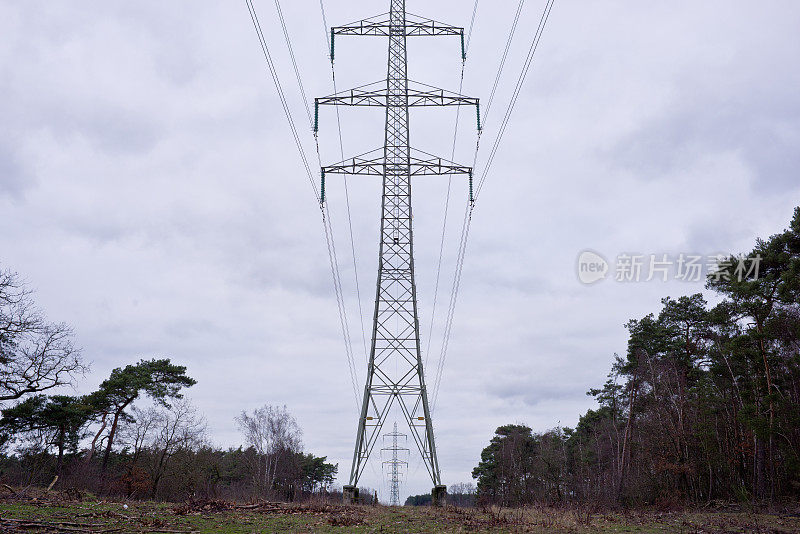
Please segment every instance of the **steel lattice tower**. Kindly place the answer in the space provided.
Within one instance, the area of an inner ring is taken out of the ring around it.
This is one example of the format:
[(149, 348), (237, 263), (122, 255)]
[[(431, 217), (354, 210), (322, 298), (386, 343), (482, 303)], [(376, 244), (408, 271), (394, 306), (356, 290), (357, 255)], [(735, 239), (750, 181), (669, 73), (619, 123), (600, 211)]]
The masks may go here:
[(318, 127), (319, 105), (372, 106), (385, 107), (385, 137), (383, 147), (321, 169), (323, 203), (326, 174), (381, 175), (383, 183), (377, 286), (368, 367), (349, 483), (344, 489), (345, 501), (352, 501), (357, 495), (356, 487), (393, 404), (398, 403), (433, 483), (434, 503), (444, 499), (446, 489), (441, 480), (421, 354), (413, 253), (411, 177), (422, 175), (464, 174), (469, 176), (470, 202), (472, 194), (472, 169), (411, 148), (409, 140), (409, 107), (475, 105), (480, 129), (478, 100), (407, 80), (406, 37), (448, 35), (461, 37), (462, 60), (465, 59), (464, 32), (461, 28), (407, 14), (404, 0), (390, 0), (390, 12), (331, 29), (330, 43), (331, 61), (334, 57), (335, 35), (382, 36), (389, 39), (386, 80), (315, 100), (315, 131)]
[(398, 446), (398, 437), (407, 437), (406, 434), (399, 433), (397, 429), (397, 424), (395, 421), (393, 432), (385, 434), (384, 437), (392, 437), (392, 446), (383, 448), (382, 450), (393, 452), (391, 460), (384, 461), (383, 463), (390, 466), (391, 471), (390, 486), (390, 506), (400, 506), (400, 494), (399, 490), (400, 482), (400, 475), (399, 468), (404, 465), (407, 467), (408, 463), (398, 458), (398, 452), (403, 451), (408, 451), (408, 449), (403, 447)]

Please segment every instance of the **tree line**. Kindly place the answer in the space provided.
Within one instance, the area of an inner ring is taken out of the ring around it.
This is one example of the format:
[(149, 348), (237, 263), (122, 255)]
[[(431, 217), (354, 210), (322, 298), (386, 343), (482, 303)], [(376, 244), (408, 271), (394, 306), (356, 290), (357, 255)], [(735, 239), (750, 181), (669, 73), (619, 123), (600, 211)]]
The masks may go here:
[(748, 255), (723, 257), (707, 279), (706, 286), (720, 302), (711, 306), (701, 294), (662, 299), (660, 311), (626, 323), (629, 337), (626, 355), (616, 356), (607, 380), (602, 386), (588, 392), (599, 405), (581, 416), (575, 428), (558, 428), (537, 434), (525, 425), (513, 424), (498, 428), (474, 470), (480, 500), (516, 506), (533, 502), (664, 503), (704, 503), (715, 499), (771, 501), (800, 496), (800, 208), (796, 209), (788, 230), (758, 241)]
[[(450, 496), (468, 505), (476, 500), (519, 506), (535, 502), (656, 503), (705, 503), (714, 499), (772, 501), (800, 496), (800, 211), (797, 207), (788, 229), (758, 242), (747, 255), (723, 257), (705, 285), (718, 302), (712, 305), (700, 294), (662, 299), (659, 311), (628, 322), (627, 352), (616, 357), (605, 384), (588, 392), (599, 404), (581, 416), (575, 428), (558, 428), (539, 433), (522, 424), (499, 426), (473, 472), (478, 489), (463, 484)], [(302, 450), (302, 432), (286, 407), (266, 406), (235, 417), (245, 443), (225, 451), (210, 444), (205, 421), (182, 395), (196, 381), (168, 359), (146, 359), (113, 370), (94, 392), (84, 395), (58, 394), (88, 371), (67, 324), (48, 322), (34, 304), (31, 293), (14, 272), (0, 272), (0, 481), (17, 486), (59, 484), (62, 488), (91, 490), (96, 493), (171, 500), (201, 497), (295, 499), (330, 492), (338, 467)], [(411, 496), (407, 504), (423, 504), (427, 496)], [(364, 488), (360, 493), (371, 498), (373, 491)]]
[[(470, 483), (456, 483), (448, 487), (446, 501), (448, 505), (460, 507), (474, 507), (477, 502), (477, 489), (474, 484)], [(406, 506), (427, 506), (432, 504), (432, 497), (430, 493), (415, 495), (408, 496), (404, 504)]]
[(0, 270), (0, 481), (16, 486), (53, 485), (58, 489), (87, 490), (99, 494), (170, 500), (193, 498), (261, 498), (293, 500), (328, 492), (339, 467), (303, 450), (301, 429), (286, 407), (265, 406), (250, 413), (244, 411), (235, 419), (244, 439), (243, 446), (224, 450), (210, 444), (205, 420), (182, 394), (197, 382), (186, 373), (186, 367), (172, 363), (169, 358), (143, 360), (113, 370), (94, 392), (83, 395), (50, 394), (75, 383), (90, 369), (72, 343), (72, 330), (63, 323), (49, 323), (33, 301), (31, 292), (16, 273)]

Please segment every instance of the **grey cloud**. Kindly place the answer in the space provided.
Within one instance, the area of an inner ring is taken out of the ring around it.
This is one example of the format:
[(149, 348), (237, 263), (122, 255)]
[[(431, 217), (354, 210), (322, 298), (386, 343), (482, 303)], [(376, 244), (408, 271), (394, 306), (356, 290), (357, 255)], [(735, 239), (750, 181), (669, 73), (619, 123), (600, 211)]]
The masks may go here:
[(39, 125), (47, 125), (57, 138), (67, 141), (76, 136), (84, 138), (96, 146), (99, 151), (112, 154), (126, 154), (146, 153), (154, 147), (161, 135), (160, 128), (152, 117), (142, 114), (140, 110), (129, 109), (120, 104), (114, 105), (93, 101), (75, 101), (66, 100), (58, 102), (42, 103), (47, 108), (47, 116), (38, 116)]
[[(800, 165), (800, 151), (794, 150), (800, 141), (800, 109), (794, 96), (779, 91), (774, 95), (755, 94), (753, 100), (727, 101), (716, 94), (681, 93), (671, 105), (667, 106), (659, 116), (643, 124), (634, 132), (619, 141), (610, 157), (625, 165), (644, 179), (666, 176), (709, 154), (730, 152), (739, 154), (756, 172), (754, 186), (769, 192), (781, 192), (795, 187), (798, 182), (798, 169)], [(719, 187), (726, 187), (723, 176)]]
[(18, 149), (12, 148), (8, 146), (0, 140), (0, 196), (4, 194), (16, 199), (19, 199), (25, 189), (32, 185), (29, 174), (26, 170), (19, 154)]
[(566, 378), (555, 381), (542, 376), (523, 375), (523, 376), (496, 377), (496, 383), (487, 388), (487, 393), (503, 400), (521, 402), (533, 408), (543, 402), (551, 402), (580, 397), (583, 393), (575, 383)]

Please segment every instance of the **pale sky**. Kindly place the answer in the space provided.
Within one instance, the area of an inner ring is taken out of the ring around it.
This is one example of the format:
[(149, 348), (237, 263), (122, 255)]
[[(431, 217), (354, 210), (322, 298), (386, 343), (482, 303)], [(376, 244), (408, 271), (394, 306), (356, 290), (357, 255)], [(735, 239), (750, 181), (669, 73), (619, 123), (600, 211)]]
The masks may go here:
[[(18, 271), (36, 291), (36, 299), (51, 320), (70, 322), (92, 371), (76, 390), (88, 393), (114, 368), (143, 358), (170, 357), (199, 381), (187, 394), (208, 419), (213, 442), (224, 447), (241, 444), (233, 417), (264, 404), (286, 404), (303, 428), (306, 449), (340, 464), (340, 484), (349, 473), (357, 420), (320, 217), (243, 1), (1, 1), (0, 13), (0, 266)], [(625, 321), (658, 311), (660, 298), (702, 292), (703, 282), (579, 283), (576, 256), (590, 248), (613, 263), (618, 254), (707, 254), (748, 251), (756, 239), (784, 229), (798, 203), (800, 159), (800, 4), (794, 1), (569, 2), (558, 0), (475, 212), (434, 425), (444, 483), (466, 482), (497, 425), (523, 422), (538, 431), (574, 423), (594, 403), (584, 392), (604, 382), (615, 352), (625, 353)], [(421, 177), (414, 182), (415, 238), (423, 348), (427, 348), (447, 177)], [(518, 2), (479, 2), (462, 93), (487, 99)], [(380, 183), (373, 176), (347, 178), (364, 321), (369, 331), (376, 273)], [(319, 2), (300, 0), (282, 5), (308, 98), (333, 93)], [(328, 180), (328, 193), (360, 382), (364, 379), (365, 361), (341, 175)], [(414, 80), (457, 91), (461, 64), (457, 38), (409, 38), (409, 75)], [(336, 78), (340, 90), (385, 78), (386, 39), (342, 36), (336, 43)], [(477, 170), (482, 168), (545, 3), (527, 0), (481, 144)], [(272, 1), (255, 2), (307, 153), (317, 167), (313, 141)], [(435, 373), (466, 193), (465, 180), (454, 177), (428, 377)], [(411, 112), (411, 145), (449, 158), (456, 110), (429, 108)], [(377, 148), (383, 143), (383, 113), (378, 108), (341, 109), (345, 156)], [(467, 27), (473, 2), (408, 0), (408, 12)], [(388, 2), (324, 0), (329, 25), (342, 24), (387, 11)], [(340, 160), (334, 109), (321, 109), (320, 152), (325, 164)], [(455, 160), (469, 165), (475, 146), (474, 111), (464, 109)], [(402, 496), (430, 491), (430, 481), (413, 454)], [(377, 457), (360, 482), (388, 494)]]

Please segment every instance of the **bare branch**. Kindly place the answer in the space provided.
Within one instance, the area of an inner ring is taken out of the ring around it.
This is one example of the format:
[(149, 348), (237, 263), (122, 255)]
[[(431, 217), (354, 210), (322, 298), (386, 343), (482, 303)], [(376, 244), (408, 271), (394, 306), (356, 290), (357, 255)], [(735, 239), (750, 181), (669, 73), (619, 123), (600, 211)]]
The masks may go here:
[(72, 343), (73, 332), (68, 325), (61, 323), (48, 323), (41, 312), (35, 307), (30, 291), (15, 272), (4, 270), (0, 272), (0, 403), (20, 398), (26, 395), (44, 391), (70, 384), (77, 375), (83, 375), (89, 367), (83, 362), (80, 351)]

